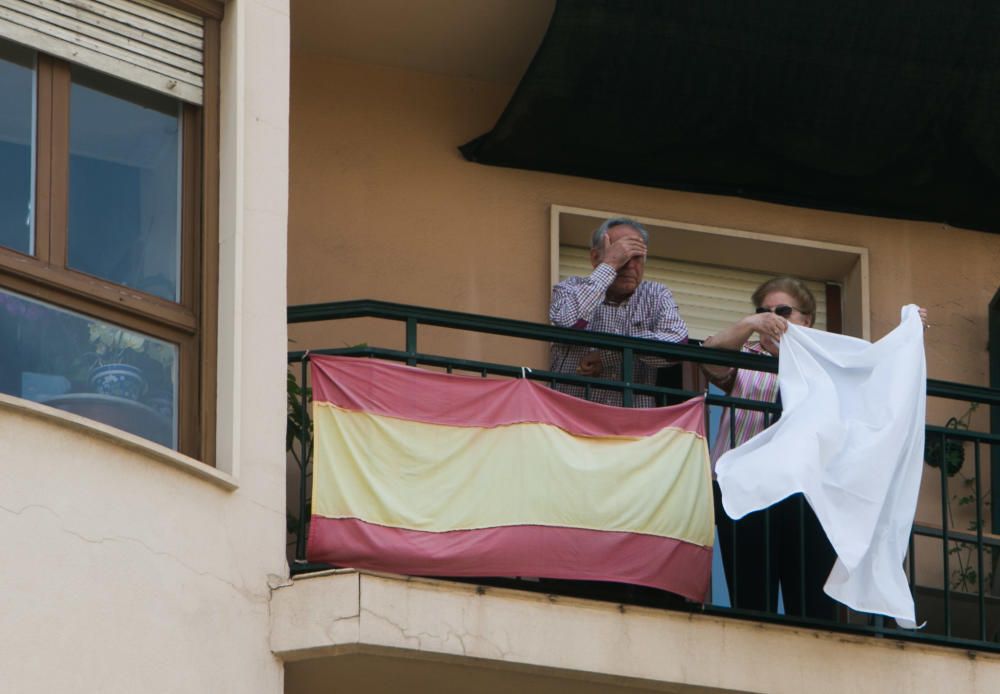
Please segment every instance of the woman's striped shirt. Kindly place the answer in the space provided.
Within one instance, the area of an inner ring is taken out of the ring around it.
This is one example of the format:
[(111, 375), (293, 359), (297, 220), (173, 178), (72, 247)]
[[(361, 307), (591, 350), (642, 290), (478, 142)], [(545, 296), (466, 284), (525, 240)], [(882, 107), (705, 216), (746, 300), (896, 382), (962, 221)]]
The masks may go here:
[[(723, 413), (718, 431), (711, 452), (712, 466), (728, 450), (745, 442), (765, 429), (767, 424), (767, 414), (761, 411), (726, 407)], [(774, 403), (778, 392), (778, 381), (777, 374), (768, 372), (743, 369), (739, 369), (736, 374), (728, 395), (744, 399)], [(748, 342), (742, 348), (742, 352), (771, 356), (758, 342)]]

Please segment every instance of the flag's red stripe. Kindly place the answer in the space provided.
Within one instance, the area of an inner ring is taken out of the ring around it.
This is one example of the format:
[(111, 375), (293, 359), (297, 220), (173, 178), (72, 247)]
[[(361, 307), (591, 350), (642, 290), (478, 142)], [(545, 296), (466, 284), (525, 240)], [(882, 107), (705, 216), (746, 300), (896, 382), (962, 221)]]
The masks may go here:
[(308, 560), (339, 566), (411, 575), (501, 577), (525, 576), (564, 579), (609, 581), (643, 585), (670, 591), (699, 602), (705, 601), (710, 581), (712, 549), (674, 539), (630, 533), (529, 525), (434, 533), (386, 527), (355, 519), (332, 519), (312, 516), (308, 546)]
[(492, 379), (444, 374), (373, 359), (320, 356), (311, 357), (314, 401), (330, 403), (345, 409), (368, 412), (428, 423), (473, 427), (493, 427), (525, 422), (547, 423), (579, 436), (618, 436), (641, 437), (651, 435), (666, 427), (678, 428), (705, 436), (703, 399), (699, 397), (671, 407), (630, 409), (605, 406), (561, 393), (537, 382), (524, 379)]

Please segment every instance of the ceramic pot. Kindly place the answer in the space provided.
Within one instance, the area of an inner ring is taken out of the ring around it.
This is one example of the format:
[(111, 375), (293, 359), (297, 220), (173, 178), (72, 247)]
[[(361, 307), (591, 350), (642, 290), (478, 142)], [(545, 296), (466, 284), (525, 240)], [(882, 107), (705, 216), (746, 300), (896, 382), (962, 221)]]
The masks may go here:
[(125, 364), (108, 364), (95, 367), (90, 371), (90, 383), (95, 393), (138, 401), (146, 388), (146, 383), (140, 370), (133, 366)]

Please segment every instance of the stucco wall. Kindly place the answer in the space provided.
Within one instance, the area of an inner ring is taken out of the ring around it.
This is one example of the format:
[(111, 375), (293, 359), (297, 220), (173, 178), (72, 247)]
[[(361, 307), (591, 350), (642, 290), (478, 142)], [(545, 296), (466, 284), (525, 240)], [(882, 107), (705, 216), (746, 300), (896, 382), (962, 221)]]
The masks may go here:
[[(931, 224), (836, 213), (473, 164), (463, 160), (456, 147), (493, 127), (514, 86), (339, 61), (327, 57), (295, 53), (292, 57), (291, 191), (289, 217), (289, 303), (374, 298), (544, 322), (549, 294), (549, 205), (561, 204), (867, 247), (870, 252), (872, 334), (880, 337), (898, 322), (900, 305), (913, 301), (929, 308), (933, 326), (926, 339), (931, 377), (986, 384), (986, 305), (1000, 282), (1000, 236)], [(326, 332), (328, 346), (371, 341), (371, 331)]]
[[(504, 107), (514, 86), (341, 61), (326, 56), (292, 53), (291, 180), (289, 220), (289, 303), (371, 298), (545, 322), (549, 293), (549, 206), (559, 204), (865, 247), (870, 251), (871, 334), (877, 339), (896, 325), (902, 304), (914, 302), (929, 308), (932, 327), (926, 334), (929, 377), (985, 385), (987, 381), (987, 303), (1000, 284), (1000, 236), (923, 223), (819, 211), (718, 196), (693, 194), (535, 172), (483, 166), (464, 161), (456, 147), (491, 128)], [(420, 334), (420, 349), (531, 366), (545, 365), (545, 346), (427, 329)], [(342, 324), (292, 327), (293, 348), (340, 347), (363, 343), (402, 348), (403, 325), (354, 321)], [(940, 523), (940, 493), (937, 472), (928, 468), (918, 517), (928, 523)], [(929, 422), (942, 423), (965, 408), (961, 403), (930, 401)]]
[(282, 512), (273, 494), (258, 498), (244, 490), (203, 479), (169, 464), (161, 457), (66, 421), (70, 417), (46, 418), (6, 397), (0, 409), (0, 439), (3, 443), (3, 483), (0, 487), (0, 542), (6, 550), (0, 574), (0, 666), (6, 692), (207, 692), (214, 691), (281, 692), (281, 671), (267, 648), (269, 581), (281, 582)]
[(284, 395), (288, 101), (288, 0), (236, 0), (227, 3), (223, 32), (220, 150), (220, 243), (218, 471), (67, 415), (5, 397), (0, 404), (0, 541), (6, 556), (0, 571), (0, 671), (4, 692), (246, 692), (273, 694), (283, 691), (283, 670), (268, 646), (270, 589), (288, 578), (284, 554)]

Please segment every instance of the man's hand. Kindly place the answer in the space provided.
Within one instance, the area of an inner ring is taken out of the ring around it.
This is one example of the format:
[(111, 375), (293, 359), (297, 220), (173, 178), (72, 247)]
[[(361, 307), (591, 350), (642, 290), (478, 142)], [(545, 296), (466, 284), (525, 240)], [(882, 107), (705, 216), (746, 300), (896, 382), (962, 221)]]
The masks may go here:
[(600, 352), (596, 351), (592, 351), (584, 355), (580, 360), (577, 369), (577, 374), (590, 377), (600, 377), (603, 371), (603, 366)]
[(612, 243), (608, 234), (604, 234), (600, 255), (600, 262), (608, 264), (618, 270), (625, 266), (633, 257), (644, 257), (647, 252), (646, 244), (641, 239), (630, 236), (625, 236)]

